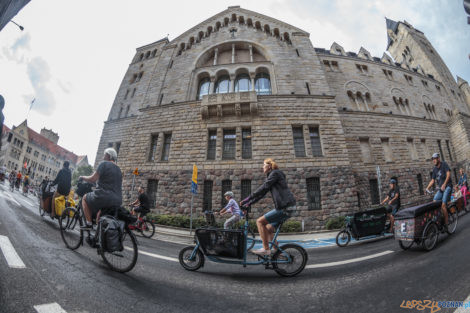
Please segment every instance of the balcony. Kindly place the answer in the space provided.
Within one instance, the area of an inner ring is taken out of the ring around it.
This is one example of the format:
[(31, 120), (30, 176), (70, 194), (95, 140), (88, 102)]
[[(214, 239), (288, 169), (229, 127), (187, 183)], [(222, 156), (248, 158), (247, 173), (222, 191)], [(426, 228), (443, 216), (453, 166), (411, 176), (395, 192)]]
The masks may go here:
[(257, 95), (255, 91), (251, 91), (247, 92), (225, 93), (204, 95), (201, 102), (201, 115), (202, 119), (221, 118), (231, 116), (253, 116), (258, 114), (259, 110), (257, 99)]

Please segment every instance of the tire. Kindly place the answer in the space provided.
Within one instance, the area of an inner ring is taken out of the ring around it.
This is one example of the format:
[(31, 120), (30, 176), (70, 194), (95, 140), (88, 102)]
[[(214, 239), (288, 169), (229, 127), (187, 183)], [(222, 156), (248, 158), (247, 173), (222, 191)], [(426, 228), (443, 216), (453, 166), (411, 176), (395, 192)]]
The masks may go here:
[(59, 225), (64, 225), (60, 227), (60, 231), (62, 239), (67, 247), (72, 250), (76, 250), (83, 242), (83, 231), (79, 229), (83, 222), (77, 209), (69, 207), (64, 210), (59, 218)]
[(120, 273), (124, 273), (129, 271), (133, 269), (137, 261), (138, 255), (137, 241), (135, 235), (126, 227), (122, 238), (123, 250), (121, 251), (108, 252), (103, 250), (104, 249), (99, 248), (99, 252), (104, 261), (112, 270)]
[(155, 231), (155, 225), (150, 221), (143, 220), (141, 227), (141, 232), (143, 236), (147, 238), (151, 238), (154, 235)]
[(424, 231), (424, 236), (422, 240), (422, 247), (427, 251), (431, 251), (436, 246), (438, 239), (439, 232), (438, 229), (437, 225), (435, 223), (431, 223), (426, 226), (426, 227)]
[(336, 243), (339, 247), (343, 247), (347, 246), (351, 239), (351, 236), (348, 230), (342, 230), (337, 234), (336, 239)]
[(448, 216), (448, 220), (449, 222), (447, 232), (449, 235), (454, 234), (457, 228), (458, 220), (458, 212), (456, 207), (454, 205), (453, 210), (455, 212), (451, 213), (449, 212), (453, 209), (451, 208), (449, 211)]
[(251, 250), (254, 246), (256, 242), (255, 235), (255, 233), (250, 229), (248, 229), (247, 236), (247, 251)]
[(413, 245), (414, 241), (400, 240), (399, 241), (399, 246), (404, 250), (408, 250)]
[[(298, 245), (294, 244), (285, 244), (279, 248), (273, 256), (272, 261), (273, 269), (281, 276), (287, 277), (291, 277), (296, 275), (303, 271), (306, 265), (308, 258), (308, 256), (305, 249)], [(287, 261), (287, 253), (290, 257), (292, 262), (286, 263), (279, 263), (282, 261)]]
[(202, 252), (201, 252), (198, 248), (192, 261), (190, 258), (193, 252), (196, 247), (194, 246), (187, 246), (180, 251), (179, 256), (179, 262), (183, 268), (189, 271), (195, 271), (202, 267), (204, 264), (204, 256)]

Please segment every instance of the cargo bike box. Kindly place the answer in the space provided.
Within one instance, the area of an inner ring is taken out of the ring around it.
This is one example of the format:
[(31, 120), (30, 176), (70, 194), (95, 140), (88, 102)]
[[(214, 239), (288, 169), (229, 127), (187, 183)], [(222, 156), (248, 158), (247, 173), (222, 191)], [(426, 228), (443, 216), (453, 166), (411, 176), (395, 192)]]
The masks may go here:
[(400, 210), (395, 216), (395, 239), (400, 240), (409, 241), (420, 240), (422, 239), (425, 227), (429, 221), (438, 221), (441, 214), (441, 201), (436, 201), (423, 204)]
[(228, 258), (243, 259), (244, 247), (245, 242), (243, 230), (230, 230), (210, 228), (202, 228), (196, 230), (195, 234), (205, 255), (210, 256), (224, 257)]
[(336, 236), (336, 243), (339, 247), (343, 247), (349, 244), (351, 237), (356, 240), (375, 235), (384, 235), (387, 226), (387, 213), (385, 207), (378, 207), (354, 213), (354, 215), (346, 217), (344, 226)]

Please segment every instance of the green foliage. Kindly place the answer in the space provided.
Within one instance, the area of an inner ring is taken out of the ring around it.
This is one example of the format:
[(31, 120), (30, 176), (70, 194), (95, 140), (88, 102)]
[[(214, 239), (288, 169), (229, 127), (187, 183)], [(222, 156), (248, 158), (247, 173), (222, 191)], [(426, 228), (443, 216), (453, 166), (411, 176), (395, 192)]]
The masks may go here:
[(78, 177), (83, 176), (88, 176), (92, 174), (93, 172), (93, 167), (90, 165), (87, 165), (79, 167), (73, 172), (72, 177), (72, 186), (76, 186), (78, 179)]
[(337, 229), (341, 229), (345, 224), (345, 217), (343, 216), (338, 216), (340, 217), (335, 217), (328, 219), (325, 225), (326, 229), (330, 230)]
[(289, 220), (285, 222), (284, 223), (281, 228), (281, 232), (284, 233), (300, 232), (302, 231), (301, 226), (301, 222), (294, 220)]

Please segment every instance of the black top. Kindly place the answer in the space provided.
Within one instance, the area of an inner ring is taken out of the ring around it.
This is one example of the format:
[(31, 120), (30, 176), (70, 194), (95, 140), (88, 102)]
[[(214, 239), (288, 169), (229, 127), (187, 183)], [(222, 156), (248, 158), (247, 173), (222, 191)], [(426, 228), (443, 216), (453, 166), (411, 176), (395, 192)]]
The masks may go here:
[(139, 199), (140, 207), (141, 207), (148, 210), (150, 206), (148, 196), (144, 193), (140, 194), (139, 193), (138, 201)]
[(97, 187), (94, 192), (99, 197), (106, 197), (109, 203), (109, 206), (120, 206), (122, 203), (122, 174), (120, 169), (115, 163), (108, 161), (102, 161), (98, 166), (97, 170), (96, 170), (99, 175), (99, 178), (97, 182)]
[[(441, 161), (439, 167), (435, 166), (433, 169), (432, 175), (432, 179), (435, 179), (438, 189), (442, 186), (445, 181), (447, 172), (450, 172), (450, 168), (446, 162), (445, 161)], [(451, 187), (452, 189), (452, 179), (449, 179), (448, 183), (447, 183), (446, 187)]]
[(250, 197), (251, 203), (255, 203), (264, 197), (265, 194), (269, 191), (271, 192), (274, 204), (277, 210), (281, 210), (296, 204), (296, 200), (291, 192), (288, 187), (285, 174), (281, 170), (276, 169), (269, 172), (265, 181)]
[(440, 209), (442, 202), (440, 201), (434, 201), (432, 202), (431, 202), (403, 209), (399, 211), (398, 212), (395, 216), (395, 220), (408, 219), (417, 217), (422, 215), (428, 212), (436, 209)]
[(400, 206), (401, 205), (400, 196), (401, 198), (399, 187), (397, 186), (396, 185), (394, 189), (390, 189), (388, 193), (389, 200), (391, 200), (396, 196), (394, 195), (398, 194), (398, 198), (393, 202), (392, 201), (392, 205), (396, 205)]
[(58, 193), (65, 196), (69, 194), (71, 187), (71, 179), (72, 177), (70, 169), (66, 168), (62, 168), (55, 179), (52, 183), (52, 185), (58, 185), (57, 190)]

